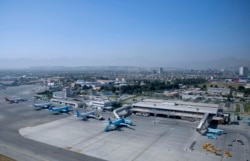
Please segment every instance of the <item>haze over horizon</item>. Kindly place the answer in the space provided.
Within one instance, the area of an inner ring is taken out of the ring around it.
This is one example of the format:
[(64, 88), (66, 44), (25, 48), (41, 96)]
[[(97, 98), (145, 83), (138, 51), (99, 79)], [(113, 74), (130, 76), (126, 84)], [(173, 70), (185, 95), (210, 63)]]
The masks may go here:
[(76, 1), (58, 0), (48, 1), (50, 0), (36, 1), (26, 0), (22, 1), (10, 0), (1, 0), (0, 5), (0, 68), (22, 68), (34, 66), (117, 66), (161, 66), (166, 67), (170, 66), (187, 67), (193, 68), (192, 64), (197, 61), (201, 68), (203, 62), (207, 62), (227, 59), (236, 60), (238, 64), (250, 64), (250, 1), (246, 0), (234, 1), (236, 0), (183, 1), (179, 0), (175, 1), (169, 1), (159, 0), (155, 1), (143, 0), (139, 0), (135, 1), (131, 0), (121, 1), (112, 0), (104, 1), (98, 0), (90, 1), (74, 0)]

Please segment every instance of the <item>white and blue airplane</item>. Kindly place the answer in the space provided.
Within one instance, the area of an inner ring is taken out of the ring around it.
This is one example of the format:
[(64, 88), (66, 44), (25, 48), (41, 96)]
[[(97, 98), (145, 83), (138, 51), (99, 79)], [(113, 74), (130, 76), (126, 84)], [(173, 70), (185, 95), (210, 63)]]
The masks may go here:
[(217, 134), (218, 135), (222, 135), (224, 132), (224, 130), (218, 129), (208, 128), (207, 131), (209, 133)]
[(109, 117), (108, 121), (109, 120), (108, 124), (105, 128), (104, 131), (106, 132), (113, 128), (115, 128), (119, 126), (125, 126), (130, 127), (128, 126), (132, 125), (132, 121), (130, 120), (126, 120), (123, 118), (117, 118), (117, 120), (112, 121)]
[(250, 127), (250, 118), (249, 118), (244, 121), (244, 122), (248, 124)]
[(27, 101), (27, 99), (21, 98), (14, 98), (10, 99), (6, 97), (5, 96), (5, 100), (11, 104), (13, 103), (17, 103)]
[(98, 114), (97, 114), (96, 110), (91, 111), (84, 113), (80, 113), (78, 110), (78, 109), (75, 110), (76, 114), (76, 117), (86, 120), (89, 118), (95, 118), (96, 119), (103, 120), (103, 116), (102, 116)]
[(69, 112), (70, 106), (62, 106), (60, 107), (50, 107), (48, 108), (49, 112), (58, 113), (64, 112), (67, 113)]
[(41, 109), (48, 108), (52, 106), (51, 103), (48, 102), (46, 103), (33, 104), (32, 107), (34, 107), (36, 109)]

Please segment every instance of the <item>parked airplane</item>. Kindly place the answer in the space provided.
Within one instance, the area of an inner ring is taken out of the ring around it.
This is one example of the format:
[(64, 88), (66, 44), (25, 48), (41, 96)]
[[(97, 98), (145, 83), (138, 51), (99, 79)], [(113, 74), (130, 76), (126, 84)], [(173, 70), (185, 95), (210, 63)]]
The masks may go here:
[(224, 131), (220, 129), (207, 128), (209, 129), (207, 129), (208, 131), (206, 132), (211, 133), (221, 135), (225, 132)]
[(108, 121), (109, 119), (109, 122), (107, 126), (105, 127), (104, 131), (106, 131), (106, 132), (110, 130), (112, 128), (114, 128), (120, 126), (125, 126), (130, 127), (128, 126), (132, 125), (132, 121), (130, 120), (126, 120), (123, 118), (117, 118), (119, 119), (112, 121), (109, 117)]
[(17, 103), (25, 101), (27, 101), (27, 99), (19, 98), (7, 99), (9, 98), (5, 97), (5, 100), (10, 103)]
[(61, 107), (50, 107), (47, 109), (51, 112), (56, 113), (66, 112), (67, 114), (69, 111), (70, 106), (63, 106)]
[(84, 113), (80, 113), (76, 108), (76, 116), (79, 118), (85, 119), (86, 120), (88, 118), (95, 118), (100, 120), (104, 119), (102, 118), (104, 117), (96, 113), (96, 110), (91, 111)]
[(245, 120), (244, 123), (247, 123), (250, 127), (250, 118), (249, 118)]
[(34, 109), (39, 109), (48, 108), (52, 106), (51, 103), (47, 102), (49, 103), (45, 103), (33, 104), (32, 107), (36, 108)]
[(211, 133), (207, 133), (206, 136), (210, 139), (217, 139), (216, 135)]

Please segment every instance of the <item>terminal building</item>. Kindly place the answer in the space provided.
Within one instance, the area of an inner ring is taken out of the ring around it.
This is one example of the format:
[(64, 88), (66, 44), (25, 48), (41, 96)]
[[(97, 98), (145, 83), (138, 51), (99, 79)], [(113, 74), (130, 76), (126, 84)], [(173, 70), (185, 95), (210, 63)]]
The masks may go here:
[(73, 93), (70, 88), (67, 87), (65, 88), (61, 91), (53, 92), (53, 98), (60, 99), (66, 99), (68, 97), (72, 97), (73, 95)]
[(53, 98), (53, 99), (50, 100), (51, 103), (54, 103), (62, 105), (66, 105), (70, 106), (74, 108), (81, 108), (85, 105), (81, 102), (70, 100), (66, 100)]
[(239, 70), (239, 76), (247, 76), (248, 74), (248, 68), (246, 67), (240, 67)]
[(214, 88), (210, 87), (208, 88), (207, 89), (207, 93), (211, 95), (229, 95), (231, 92), (232, 91), (228, 88)]
[(113, 103), (109, 100), (95, 100), (91, 101), (87, 104), (90, 106), (96, 108), (101, 108), (102, 109), (106, 107), (110, 107), (112, 104)]
[(132, 104), (132, 110), (131, 108), (132, 113), (139, 113), (153, 115), (161, 116), (178, 118), (181, 119), (185, 119), (189, 118), (194, 119), (200, 119), (200, 122), (198, 126), (197, 125), (197, 130), (201, 130), (203, 125), (207, 120), (210, 121), (214, 120), (221, 121), (223, 120), (222, 113), (219, 112), (219, 105), (215, 104), (198, 103), (175, 101), (157, 100), (155, 99), (148, 99)]

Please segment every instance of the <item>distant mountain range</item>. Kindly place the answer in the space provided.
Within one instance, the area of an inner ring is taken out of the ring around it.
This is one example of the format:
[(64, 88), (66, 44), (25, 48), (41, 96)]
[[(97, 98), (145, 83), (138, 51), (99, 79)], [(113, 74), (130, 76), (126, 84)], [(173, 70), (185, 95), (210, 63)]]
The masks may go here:
[(125, 66), (79, 66), (73, 67), (57, 66), (38, 66), (36, 67), (31, 67), (28, 69), (33, 70), (42, 70), (59, 71), (138, 71), (144, 69), (141, 67)]
[(217, 59), (213, 60), (199, 61), (191, 61), (175, 62), (177, 63), (173, 64), (173, 67), (178, 67), (178, 66), (183, 68), (183, 67), (187, 69), (217, 69), (234, 70), (238, 70), (240, 66), (245, 66), (249, 68), (250, 68), (250, 60), (243, 59), (239, 59), (232, 57), (228, 57), (226, 58)]
[[(158, 63), (154, 66), (146, 66), (139, 63), (143, 61), (146, 65), (149, 61), (148, 65), (153, 63), (148, 60), (143, 60), (143, 57), (140, 61), (132, 60), (134, 61), (117, 62), (111, 61), (109, 66), (109, 61), (105, 61), (105, 64), (99, 63), (93, 60), (89, 59), (82, 59), (73, 58), (69, 59), (65, 58), (41, 59), (43, 60), (37, 59), (31, 59), (27, 58), (17, 59), (0, 59), (0, 69), (18, 69), (41, 70), (119, 70), (125, 70), (129, 71), (145, 69), (156, 69), (162, 67), (165, 69), (175, 70), (178, 69), (191, 69), (200, 70), (213, 69), (238, 70), (240, 66), (245, 66), (250, 68), (250, 60), (244, 59), (240, 59), (232, 57), (225, 58), (211, 60), (197, 61), (179, 61), (173, 62), (175, 61), (168, 62), (162, 59), (163, 63)], [(127, 65), (123, 65), (127, 63)]]

